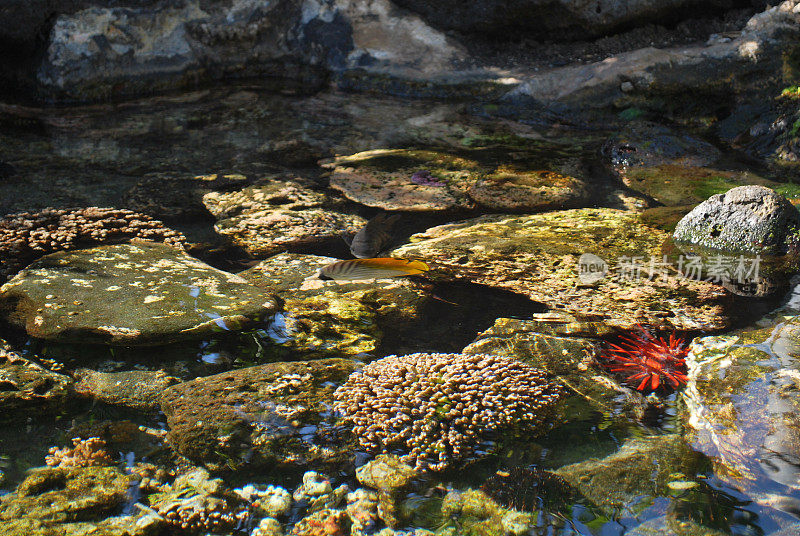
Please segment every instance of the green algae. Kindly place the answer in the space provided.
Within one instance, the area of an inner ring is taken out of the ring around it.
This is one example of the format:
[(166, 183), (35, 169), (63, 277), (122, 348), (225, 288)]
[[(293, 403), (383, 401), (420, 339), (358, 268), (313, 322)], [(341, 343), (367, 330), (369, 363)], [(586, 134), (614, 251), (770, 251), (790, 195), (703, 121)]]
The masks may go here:
[(161, 244), (141, 242), (50, 254), (35, 262), (0, 288), (0, 304), (11, 322), (26, 329), (32, 337), (63, 342), (102, 343), (115, 345), (149, 345), (201, 338), (241, 330), (274, 312), (276, 306), (263, 292), (236, 275), (217, 270), (182, 252)]
[[(637, 213), (608, 209), (578, 209), (523, 216), (486, 216), (433, 228), (411, 237), (410, 243), (395, 250), (392, 255), (423, 259), (433, 267), (430, 277), (447, 278), (469, 277), (471, 281), (507, 289), (523, 294), (552, 308), (587, 316), (595, 315), (613, 326), (630, 328), (638, 322), (679, 329), (723, 329), (730, 321), (730, 309), (723, 290), (708, 283), (681, 278), (669, 273), (654, 278), (627, 276), (618, 265), (621, 261), (637, 258), (645, 265), (652, 258), (661, 259), (661, 248), (668, 238), (667, 233), (642, 224)], [(581, 284), (578, 278), (578, 260), (583, 253), (593, 253), (615, 267), (609, 276), (591, 284)]]

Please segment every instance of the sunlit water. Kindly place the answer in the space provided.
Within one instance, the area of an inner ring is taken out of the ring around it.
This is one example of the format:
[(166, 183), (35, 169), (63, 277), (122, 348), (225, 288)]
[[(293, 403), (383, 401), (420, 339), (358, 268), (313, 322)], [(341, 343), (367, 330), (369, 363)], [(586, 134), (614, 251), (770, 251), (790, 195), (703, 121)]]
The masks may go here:
[[(16, 174), (0, 183), (0, 207), (6, 213), (46, 207), (105, 206), (129, 208), (127, 194), (145, 175), (161, 173), (182, 176), (236, 173), (251, 176), (296, 175), (324, 185), (324, 175), (314, 166), (317, 158), (377, 148), (443, 145), (464, 134), (464, 127), (445, 129), (421, 119), (439, 113), (485, 129), (493, 128), (491, 120), (469, 119), (456, 106), (337, 94), (306, 96), (273, 94), (255, 86), (218, 89), (130, 103), (38, 112), (28, 119), (7, 111), (1, 112), (0, 159), (14, 166)], [(643, 526), (660, 527), (667, 518), (690, 521), (725, 534), (759, 536), (775, 533), (800, 519), (799, 459), (764, 457), (764, 466), (775, 470), (761, 475), (757, 498), (753, 489), (739, 489), (715, 477), (710, 457), (694, 474), (675, 474), (674, 481), (696, 483), (689, 489), (675, 488), (670, 495), (641, 494), (609, 515), (585, 500), (542, 502), (533, 534), (613, 536), (627, 534), (650, 534)], [(30, 339), (6, 326), (4, 335), (23, 355), (39, 357), (68, 371), (84, 366), (103, 371), (160, 369), (183, 380), (293, 357), (281, 346), (293, 337), (287, 326), (287, 313), (280, 312), (244, 333), (223, 333), (219, 338), (152, 348), (131, 348), (49, 343)], [(548, 469), (614, 454), (628, 438), (681, 433), (680, 395), (672, 395), (655, 422), (621, 422), (613, 410), (606, 414), (580, 402), (570, 409), (568, 420), (534, 443), (520, 439), (498, 454), (474, 464), (471, 471), (448, 473), (430, 479), (425, 487), (407, 498), (420, 512), (440, 501), (447, 489), (477, 487), (497, 470), (529, 466)], [(359, 357), (368, 360), (395, 353), (422, 351), (457, 352), (500, 317), (529, 318), (545, 306), (514, 294), (467, 283), (441, 284), (433, 290), (440, 299), (425, 308), (413, 333), (400, 339), (389, 334), (373, 354)], [(40, 466), (49, 447), (68, 444), (72, 427), (106, 419), (127, 419), (155, 429), (166, 429), (164, 415), (119, 410), (102, 404), (85, 403), (73, 405), (57, 416), (23, 415), (0, 428), (0, 468), (4, 493), (19, 482), (28, 468)], [(192, 208), (193, 214), (167, 222), (203, 245), (194, 254), (229, 272), (245, 268), (251, 259), (213, 234), (213, 220), (196, 198), (164, 199), (162, 218), (177, 204)], [(231, 485), (255, 482), (297, 486), (298, 475), (248, 474), (229, 476)], [(574, 146), (562, 148), (599, 158), (600, 134), (573, 132)], [(421, 514), (415, 518), (417, 525), (435, 530), (458, 525), (458, 519), (427, 518)], [(766, 346), (776, 368), (788, 366), (789, 351), (773, 344)], [(119, 452), (121, 463), (146, 460), (159, 453), (137, 451)], [(305, 253), (346, 255), (345, 245), (307, 249)], [(293, 160), (280, 148), (297, 139), (303, 142)], [(416, 230), (447, 220), (434, 217), (420, 217)], [(356, 483), (352, 473), (329, 476), (336, 482)], [(754, 321), (759, 315), (748, 309), (739, 324)], [(612, 180), (600, 173), (594, 180)], [(191, 308), (191, 288), (185, 306)], [(771, 502), (763, 496), (780, 497)]]

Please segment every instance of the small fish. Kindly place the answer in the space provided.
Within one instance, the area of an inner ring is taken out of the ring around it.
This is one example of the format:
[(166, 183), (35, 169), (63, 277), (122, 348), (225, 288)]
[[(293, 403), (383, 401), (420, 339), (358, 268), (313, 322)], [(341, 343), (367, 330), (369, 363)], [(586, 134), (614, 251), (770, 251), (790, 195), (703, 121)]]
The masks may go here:
[(393, 227), (401, 217), (399, 214), (380, 213), (369, 220), (366, 225), (357, 232), (349, 244), (351, 253), (358, 258), (372, 258), (378, 255), (391, 245), (394, 239), (392, 232)]
[(429, 270), (429, 266), (422, 261), (391, 258), (374, 258), (370, 259), (354, 259), (335, 262), (322, 267), (318, 274), (319, 278), (325, 280), (349, 280), (378, 279), (419, 274)]

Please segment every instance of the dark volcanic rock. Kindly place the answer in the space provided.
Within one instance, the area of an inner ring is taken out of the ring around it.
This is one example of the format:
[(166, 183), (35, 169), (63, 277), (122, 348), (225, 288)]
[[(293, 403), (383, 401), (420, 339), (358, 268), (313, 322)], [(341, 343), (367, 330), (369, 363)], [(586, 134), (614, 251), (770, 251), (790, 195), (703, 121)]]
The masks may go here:
[(782, 254), (788, 251), (796, 252), (800, 246), (800, 215), (797, 210), (789, 201), (772, 190), (761, 186), (741, 186), (730, 190), (726, 193), (714, 195), (699, 205), (682, 219), (676, 227), (674, 234), (676, 240), (722, 250), (767, 254)]
[(726, 0), (701, 1), (697, 0), (628, 0), (623, 2), (604, 0), (595, 1), (579, 0), (480, 0), (469, 2), (460, 2), (456, 0), (394, 0), (397, 4), (422, 14), (425, 18), (438, 27), (470, 32), (506, 34), (510, 31), (516, 31), (533, 37), (550, 41), (583, 40), (612, 32), (626, 26), (636, 26), (655, 21), (677, 20), (696, 14), (696, 8), (701, 7), (708, 11), (721, 11), (725, 8), (730, 8), (733, 2)]
[(335, 420), (332, 412), (333, 392), (361, 363), (340, 358), (314, 361), (282, 362), (232, 371), (179, 384), (166, 390), (161, 401), (170, 429), (168, 439), (178, 453), (213, 470), (236, 469), (248, 464), (253, 467), (294, 466), (329, 467), (350, 460), (352, 453), (348, 431), (334, 425)]

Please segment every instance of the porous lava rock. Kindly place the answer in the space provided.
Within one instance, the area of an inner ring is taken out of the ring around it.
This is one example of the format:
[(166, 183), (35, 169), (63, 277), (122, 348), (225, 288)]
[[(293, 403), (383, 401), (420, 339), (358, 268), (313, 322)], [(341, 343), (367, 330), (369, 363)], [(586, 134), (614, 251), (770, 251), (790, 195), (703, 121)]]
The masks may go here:
[(768, 188), (761, 186), (749, 185), (734, 188), (723, 194), (714, 195), (696, 207), (678, 222), (673, 235), (675, 240), (726, 251), (778, 255), (790, 252), (794, 254), (800, 253), (800, 213), (787, 199)]

